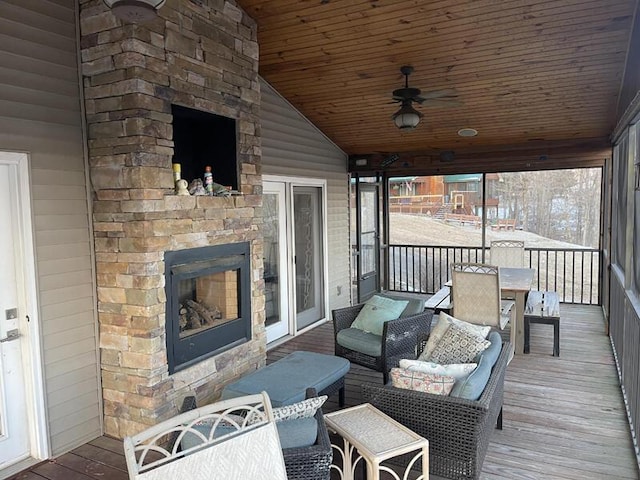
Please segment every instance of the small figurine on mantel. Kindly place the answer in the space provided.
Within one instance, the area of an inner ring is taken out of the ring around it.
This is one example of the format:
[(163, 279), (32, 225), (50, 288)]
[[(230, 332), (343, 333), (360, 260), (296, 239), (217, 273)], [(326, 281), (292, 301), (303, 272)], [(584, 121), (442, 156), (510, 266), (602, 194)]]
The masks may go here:
[(215, 196), (221, 196), (226, 197), (231, 196), (231, 192), (224, 186), (218, 183), (214, 182), (212, 184), (212, 192), (211, 194)]
[(198, 178), (196, 178), (189, 184), (189, 188), (188, 190), (191, 195), (205, 195), (207, 194), (205, 188), (204, 188), (202, 179)]
[(176, 195), (182, 196), (186, 196), (190, 195), (188, 188), (188, 183), (185, 179), (180, 179), (175, 182), (176, 188)]

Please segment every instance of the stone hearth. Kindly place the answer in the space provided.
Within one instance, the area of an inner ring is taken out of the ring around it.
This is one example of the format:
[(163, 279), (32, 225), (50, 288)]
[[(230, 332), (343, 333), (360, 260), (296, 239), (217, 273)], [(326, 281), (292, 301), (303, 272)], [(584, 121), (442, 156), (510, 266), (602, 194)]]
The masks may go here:
[[(113, 16), (101, 0), (80, 0), (82, 65), (88, 133), (90, 174), (94, 200), (93, 207), (105, 433), (118, 437), (132, 434), (175, 414), (184, 396), (195, 393), (200, 402), (215, 399), (224, 385), (246, 371), (260, 367), (265, 363), (264, 297), (262, 277), (261, 196), (259, 115), (258, 50), (255, 24), (234, 2), (218, 0), (168, 0), (156, 19), (143, 25), (124, 24)], [(165, 340), (164, 252), (190, 248), (249, 241), (251, 254), (252, 340), (169, 376)], [(172, 164), (173, 148), (171, 104), (180, 105), (235, 119), (237, 128), (238, 188), (243, 195), (225, 198), (206, 196), (176, 196), (173, 191)]]

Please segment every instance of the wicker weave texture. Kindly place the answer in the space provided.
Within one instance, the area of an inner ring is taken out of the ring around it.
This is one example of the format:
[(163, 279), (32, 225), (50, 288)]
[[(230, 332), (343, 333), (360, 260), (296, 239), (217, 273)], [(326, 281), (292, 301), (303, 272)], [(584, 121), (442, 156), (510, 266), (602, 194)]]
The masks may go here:
[(364, 304), (333, 310), (332, 314), (334, 327), (334, 333), (335, 355), (345, 358), (354, 363), (382, 372), (384, 384), (387, 382), (390, 369), (398, 366), (400, 359), (414, 357), (418, 338), (430, 332), (433, 311), (427, 310), (418, 314), (385, 322), (382, 335), (382, 352), (380, 357), (371, 356), (344, 347), (338, 344), (337, 336), (340, 331), (351, 326)]
[[(388, 415), (429, 440), (430, 460), (430, 473), (447, 479), (462, 480), (479, 479), (490, 438), (502, 409), (504, 382), (504, 377), (511, 347), (508, 342), (503, 344), (500, 355), (494, 366), (487, 384), (480, 398), (475, 401), (396, 388), (389, 385), (384, 386), (368, 383), (361, 385), (363, 401), (370, 403)], [(408, 459), (401, 457), (400, 462)]]

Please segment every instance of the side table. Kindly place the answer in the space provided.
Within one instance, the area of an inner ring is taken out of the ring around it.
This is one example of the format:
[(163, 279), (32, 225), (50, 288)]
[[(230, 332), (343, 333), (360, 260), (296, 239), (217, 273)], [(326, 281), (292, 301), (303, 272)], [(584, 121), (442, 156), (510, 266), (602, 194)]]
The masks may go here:
[(362, 461), (366, 462), (367, 480), (379, 480), (381, 470), (391, 473), (397, 480), (401, 479), (392, 469), (382, 464), (385, 460), (418, 450), (418, 451), (405, 469), (404, 478), (408, 478), (408, 473), (415, 464), (420, 460), (422, 473), (417, 480), (428, 480), (429, 474), (428, 440), (402, 425), (370, 404), (366, 403), (357, 406), (326, 414), (325, 419), (328, 429), (336, 433), (342, 437), (344, 443), (343, 448), (336, 445), (332, 445), (341, 455), (343, 462), (342, 469), (335, 465), (331, 466), (340, 473), (341, 480), (353, 480), (358, 462)]

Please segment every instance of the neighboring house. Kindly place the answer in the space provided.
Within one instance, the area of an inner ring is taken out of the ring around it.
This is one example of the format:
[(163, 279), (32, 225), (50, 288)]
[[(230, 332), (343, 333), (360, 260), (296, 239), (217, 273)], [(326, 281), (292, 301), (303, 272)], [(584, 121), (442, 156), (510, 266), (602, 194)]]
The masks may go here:
[[(393, 177), (389, 178), (390, 190), (390, 207), (392, 212), (424, 214), (438, 218), (444, 218), (444, 214), (461, 214), (482, 216), (482, 174), (463, 174), (459, 175), (444, 175), (422, 176)], [(495, 218), (498, 212), (498, 198), (494, 195), (495, 185), (500, 180), (500, 175), (496, 173), (490, 173), (486, 175), (488, 196), (486, 202), (489, 218)]]

